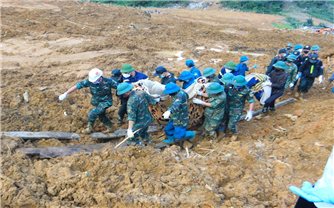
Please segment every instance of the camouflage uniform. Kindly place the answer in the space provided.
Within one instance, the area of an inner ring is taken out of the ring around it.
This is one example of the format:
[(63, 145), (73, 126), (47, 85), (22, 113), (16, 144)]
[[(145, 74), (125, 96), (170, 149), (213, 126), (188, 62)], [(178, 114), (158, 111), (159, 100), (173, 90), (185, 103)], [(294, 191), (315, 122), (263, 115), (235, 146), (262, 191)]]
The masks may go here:
[(285, 89), (289, 88), (290, 83), (295, 83), (296, 79), (295, 80), (298, 71), (298, 67), (295, 65), (297, 64), (291, 63), (291, 65), (288, 65), (287, 63), (288, 68), (289, 69), (285, 72), (288, 73), (288, 77), (286, 82), (285, 85)]
[(182, 90), (180, 90), (174, 97), (173, 95), (172, 105), (167, 109), (171, 112), (171, 116), (170, 120), (166, 126), (164, 130), (166, 134), (167, 138), (171, 138), (176, 142), (180, 141), (186, 137), (186, 132), (187, 134), (186, 128), (188, 124), (189, 120), (188, 109), (187, 101), (188, 99), (188, 95)]
[(93, 125), (98, 116), (105, 126), (111, 126), (111, 123), (112, 124), (110, 120), (106, 115), (106, 109), (112, 106), (112, 97), (111, 88), (117, 89), (117, 82), (111, 79), (106, 78), (102, 77), (102, 81), (101, 82), (97, 84), (92, 84), (94, 83), (87, 81), (89, 80), (84, 80), (76, 84), (76, 88), (79, 89), (86, 88), (84, 87), (89, 87), (92, 95), (91, 104), (96, 107), (88, 113), (88, 122)]
[(204, 115), (205, 115), (205, 118), (203, 126), (205, 131), (205, 134), (207, 134), (210, 136), (216, 137), (216, 131), (224, 118), (226, 101), (226, 96), (225, 92), (222, 92), (221, 94), (211, 96), (208, 101), (211, 105), (211, 107), (206, 107)]
[(232, 133), (237, 133), (237, 122), (239, 121), (243, 111), (245, 104), (246, 99), (249, 103), (254, 103), (253, 94), (249, 88), (245, 86), (246, 87), (238, 88), (233, 88), (229, 89), (227, 96), (229, 112), (228, 113), (228, 129), (232, 131)]
[(149, 104), (156, 104), (156, 102), (153, 97), (149, 95), (144, 91), (132, 91), (129, 96), (128, 103), (127, 101), (127, 106), (128, 120), (130, 121), (134, 121), (133, 132), (134, 132), (139, 129), (141, 129), (135, 135), (135, 136), (132, 141), (138, 141), (138, 137), (140, 137), (144, 140), (149, 140), (149, 136), (147, 132), (149, 125), (153, 122), (153, 118), (149, 110)]

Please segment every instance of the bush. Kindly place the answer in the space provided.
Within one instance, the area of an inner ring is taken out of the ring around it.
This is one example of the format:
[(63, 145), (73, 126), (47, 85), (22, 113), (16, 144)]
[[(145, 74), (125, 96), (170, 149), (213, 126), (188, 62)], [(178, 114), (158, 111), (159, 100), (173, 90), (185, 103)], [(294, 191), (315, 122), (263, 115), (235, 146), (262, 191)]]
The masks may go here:
[(247, 11), (251, 12), (262, 13), (277, 14), (281, 12), (283, 7), (284, 3), (283, 1), (221, 1), (221, 5), (224, 7), (235, 9), (243, 11)]

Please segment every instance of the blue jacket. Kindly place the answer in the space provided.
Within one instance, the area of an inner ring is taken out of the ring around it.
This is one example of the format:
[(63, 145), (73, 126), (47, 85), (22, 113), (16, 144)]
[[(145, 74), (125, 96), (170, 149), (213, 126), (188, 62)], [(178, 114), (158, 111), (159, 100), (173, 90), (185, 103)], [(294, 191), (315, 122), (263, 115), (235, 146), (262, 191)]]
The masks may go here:
[(244, 63), (239, 63), (237, 66), (236, 70), (239, 76), (240, 75), (245, 76), (247, 70), (248, 71), (249, 70), (248, 66)]
[(196, 79), (201, 76), (202, 76), (202, 75), (199, 69), (197, 69), (194, 65), (191, 69), (190, 67), (190, 72), (194, 75), (195, 79)]
[(148, 77), (148, 76), (140, 72), (136, 71), (135, 72), (135, 76), (127, 78), (122, 77), (123, 81), (124, 82), (133, 83), (143, 79), (147, 79)]

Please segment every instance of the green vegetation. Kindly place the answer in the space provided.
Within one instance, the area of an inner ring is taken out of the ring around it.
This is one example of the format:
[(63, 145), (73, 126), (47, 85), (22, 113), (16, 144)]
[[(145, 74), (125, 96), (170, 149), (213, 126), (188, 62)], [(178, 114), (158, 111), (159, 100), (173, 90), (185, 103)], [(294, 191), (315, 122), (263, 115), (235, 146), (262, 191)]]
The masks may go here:
[(290, 12), (296, 11), (300, 11), (314, 17), (332, 22), (334, 23), (334, 0), (322, 1), (311, 1), (307, 0), (291, 1), (239, 1), (233, 0), (231, 1), (221, 0), (221, 5), (228, 8), (235, 9), (242, 11), (271, 14), (284, 14), (285, 10), (290, 10)]
[(179, 4), (177, 5), (185, 6), (189, 3), (188, 0), (178, 0), (174, 1), (166, 0), (151, 0), (147, 1), (143, 0), (90, 0), (90, 2), (100, 3), (113, 4), (119, 5), (122, 6), (141, 7), (166, 7), (172, 5)]

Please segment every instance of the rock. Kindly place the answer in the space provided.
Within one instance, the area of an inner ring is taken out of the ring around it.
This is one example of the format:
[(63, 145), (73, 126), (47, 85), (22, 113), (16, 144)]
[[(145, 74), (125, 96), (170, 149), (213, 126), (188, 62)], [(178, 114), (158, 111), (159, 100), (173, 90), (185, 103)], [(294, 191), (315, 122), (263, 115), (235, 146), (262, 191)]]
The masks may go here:
[(23, 95), (23, 99), (25, 103), (28, 103), (29, 101), (29, 96), (28, 91), (25, 91)]

